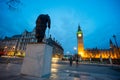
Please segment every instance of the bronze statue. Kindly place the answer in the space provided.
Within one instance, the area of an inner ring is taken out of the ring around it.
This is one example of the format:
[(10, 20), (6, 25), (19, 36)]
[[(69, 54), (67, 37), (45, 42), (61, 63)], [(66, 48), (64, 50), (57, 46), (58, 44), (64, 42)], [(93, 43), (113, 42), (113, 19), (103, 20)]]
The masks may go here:
[(45, 31), (47, 27), (50, 29), (50, 25), (51, 23), (50, 18), (48, 14), (43, 14), (39, 15), (36, 21), (36, 35), (35, 36), (37, 39), (38, 44), (40, 41), (41, 43), (45, 35)]

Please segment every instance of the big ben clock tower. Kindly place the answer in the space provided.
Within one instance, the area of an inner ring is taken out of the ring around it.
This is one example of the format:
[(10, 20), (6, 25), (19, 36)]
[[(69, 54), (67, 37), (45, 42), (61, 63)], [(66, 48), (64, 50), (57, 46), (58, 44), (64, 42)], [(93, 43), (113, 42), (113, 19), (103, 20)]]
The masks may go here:
[(80, 27), (80, 25), (78, 25), (77, 38), (78, 49), (77, 47), (78, 51), (78, 56), (79, 54), (82, 58), (84, 55), (84, 50), (83, 39), (83, 35), (82, 31)]

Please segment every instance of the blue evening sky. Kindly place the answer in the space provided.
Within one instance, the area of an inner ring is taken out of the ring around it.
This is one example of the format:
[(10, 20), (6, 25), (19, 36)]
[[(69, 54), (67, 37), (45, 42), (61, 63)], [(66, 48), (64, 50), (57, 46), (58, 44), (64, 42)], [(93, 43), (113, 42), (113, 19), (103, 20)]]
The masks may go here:
[[(64, 50), (65, 54), (68, 50), (71, 53), (75, 52), (74, 51), (73, 47), (77, 47), (77, 42), (76, 33), (79, 23), (83, 32), (84, 38), (84, 48), (92, 48), (96, 47), (101, 48), (109, 48), (109, 40), (110, 38), (114, 41), (112, 37), (113, 33), (114, 34), (116, 35), (118, 44), (120, 45), (120, 0), (12, 0), (16, 2), (13, 2), (9, 0), (0, 0), (0, 36), (2, 37), (7, 36), (11, 36), (17, 34), (21, 34), (25, 29), (29, 31), (31, 31), (34, 29), (35, 25), (36, 18), (41, 14), (49, 14), (49, 15), (51, 18), (51, 26), (50, 33), (52, 36), (53, 37), (61, 43), (65, 51)], [(46, 35), (48, 38), (48, 28), (46, 31)], [(13, 6), (11, 7), (7, 6), (9, 5)]]

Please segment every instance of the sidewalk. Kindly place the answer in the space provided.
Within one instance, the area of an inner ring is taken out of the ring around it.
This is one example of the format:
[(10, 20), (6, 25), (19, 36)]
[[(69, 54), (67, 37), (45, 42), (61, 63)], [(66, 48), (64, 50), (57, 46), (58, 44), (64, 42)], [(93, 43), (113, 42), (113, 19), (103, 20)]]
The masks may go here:
[[(83, 72), (76, 70), (73, 69), (74, 68), (76, 68), (75, 64), (73, 67), (72, 65), (72, 68), (72, 70), (69, 66), (68, 69), (64, 70), (59, 71), (61, 70), (57, 70), (53, 69), (52, 72), (53, 72), (51, 78), (51, 80), (120, 80), (120, 76), (116, 75), (118, 76), (112, 76), (108, 74), (102, 74), (90, 72)], [(79, 70), (79, 67), (78, 68)]]
[[(68, 65), (64, 66), (60, 65), (57, 66), (60, 68), (52, 67), (51, 72), (52, 72), (49, 78), (44, 78), (46, 77), (42, 78), (38, 78), (29, 76), (24, 76), (20, 74), (21, 66), (21, 64), (13, 64), (9, 63), (11, 64), (0, 64), (0, 80), (120, 80), (120, 77), (118, 76), (113, 76), (105, 74), (94, 73), (90, 72), (89, 73), (87, 72), (83, 72), (76, 70), (75, 71), (75, 66), (71, 67)], [(55, 65), (57, 65), (56, 63)], [(78, 68), (79, 70), (79, 67)]]

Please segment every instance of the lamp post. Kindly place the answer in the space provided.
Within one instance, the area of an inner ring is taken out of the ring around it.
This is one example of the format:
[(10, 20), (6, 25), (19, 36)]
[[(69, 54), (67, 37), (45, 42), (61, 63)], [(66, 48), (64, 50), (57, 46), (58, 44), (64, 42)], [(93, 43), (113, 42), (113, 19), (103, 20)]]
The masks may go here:
[(111, 50), (113, 52), (111, 47), (110, 46), (109, 55), (109, 61), (111, 65), (112, 63), (111, 54)]
[(102, 57), (102, 53), (100, 53), (100, 60), (101, 64), (103, 61)]
[(73, 48), (75, 52), (76, 55), (77, 53), (77, 48), (76, 47)]
[(4, 47), (5, 55), (7, 55), (7, 46)]
[(67, 51), (67, 53), (66, 51), (67, 55), (71, 52)]
[(13, 52), (14, 52), (13, 56), (15, 56), (15, 46), (13, 46)]
[(20, 39), (18, 38), (16, 41), (15, 49), (14, 54), (14, 56), (16, 56), (17, 50), (19, 43)]

